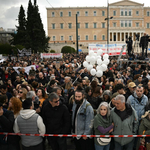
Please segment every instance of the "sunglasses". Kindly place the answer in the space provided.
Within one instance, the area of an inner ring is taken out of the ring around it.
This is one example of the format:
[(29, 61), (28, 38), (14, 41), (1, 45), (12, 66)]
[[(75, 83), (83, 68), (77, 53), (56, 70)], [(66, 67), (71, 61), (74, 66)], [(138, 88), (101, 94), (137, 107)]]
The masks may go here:
[(59, 101), (58, 99), (57, 101), (53, 101), (54, 103), (58, 103)]
[(17, 92), (20, 93), (24, 93), (21, 91)]

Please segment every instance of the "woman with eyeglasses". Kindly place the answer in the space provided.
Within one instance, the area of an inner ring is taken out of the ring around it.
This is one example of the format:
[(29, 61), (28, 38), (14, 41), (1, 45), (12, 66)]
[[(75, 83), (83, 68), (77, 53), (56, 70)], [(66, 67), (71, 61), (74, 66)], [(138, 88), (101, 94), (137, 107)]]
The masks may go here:
[(40, 103), (40, 107), (42, 107), (43, 103), (48, 97), (44, 89), (43, 88), (39, 88), (37, 92), (37, 95), (39, 99)]
[(20, 90), (19, 88), (18, 95), (17, 97), (21, 100), (22, 103), (26, 98), (27, 90), (25, 88), (21, 88)]

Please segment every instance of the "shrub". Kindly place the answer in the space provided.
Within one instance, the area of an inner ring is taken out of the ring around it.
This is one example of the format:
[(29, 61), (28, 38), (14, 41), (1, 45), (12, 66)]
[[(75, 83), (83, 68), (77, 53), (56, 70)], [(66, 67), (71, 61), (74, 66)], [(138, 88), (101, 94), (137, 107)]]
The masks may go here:
[(55, 53), (55, 50), (50, 50), (50, 53)]
[(61, 49), (61, 53), (75, 53), (75, 49), (73, 47), (69, 46), (65, 46)]

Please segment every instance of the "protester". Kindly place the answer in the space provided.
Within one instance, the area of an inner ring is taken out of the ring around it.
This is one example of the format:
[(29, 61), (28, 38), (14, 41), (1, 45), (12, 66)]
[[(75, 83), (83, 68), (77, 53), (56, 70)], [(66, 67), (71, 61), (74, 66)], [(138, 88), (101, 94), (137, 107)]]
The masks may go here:
[[(113, 131), (114, 125), (114, 124), (110, 122), (110, 110), (109, 106), (107, 102), (102, 102), (99, 106), (97, 110), (97, 114), (94, 119), (94, 130), (96, 135), (108, 135)], [(109, 150), (110, 145), (110, 141), (107, 143), (103, 145), (103, 138), (94, 138), (95, 146), (95, 150)], [(111, 139), (110, 137), (109, 141)]]
[[(34, 105), (33, 104), (32, 99), (25, 99), (22, 104), (23, 110), (20, 111), (20, 115), (15, 119), (14, 129), (15, 133), (20, 133), (41, 134), (45, 134), (45, 126), (41, 117), (37, 114), (36, 113), (34, 109)], [(34, 149), (39, 150), (43, 150), (42, 140), (43, 142), (43, 140), (41, 136), (21, 136), (22, 150), (30, 150)]]

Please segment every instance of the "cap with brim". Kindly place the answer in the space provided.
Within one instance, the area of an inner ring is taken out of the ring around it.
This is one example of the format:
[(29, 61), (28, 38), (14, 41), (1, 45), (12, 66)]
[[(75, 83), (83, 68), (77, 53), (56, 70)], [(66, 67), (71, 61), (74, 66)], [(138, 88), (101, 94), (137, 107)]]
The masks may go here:
[(130, 82), (128, 85), (128, 87), (132, 87), (130, 88), (136, 87), (136, 84), (134, 82)]

